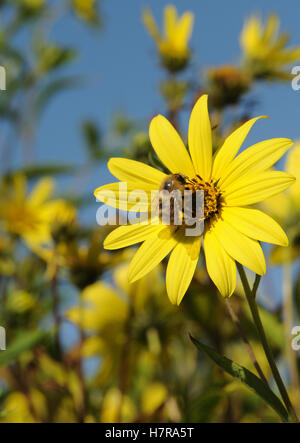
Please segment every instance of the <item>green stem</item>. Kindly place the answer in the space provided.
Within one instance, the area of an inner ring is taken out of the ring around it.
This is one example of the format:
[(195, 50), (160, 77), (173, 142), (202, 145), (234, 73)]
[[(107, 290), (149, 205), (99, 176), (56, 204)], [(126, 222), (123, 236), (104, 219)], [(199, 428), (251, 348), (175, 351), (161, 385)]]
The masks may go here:
[(252, 294), (255, 299), (256, 295), (260, 282), (261, 278), (262, 277), (256, 274), (255, 280), (252, 291)]
[(294, 394), (295, 404), (296, 408), (296, 412), (298, 412), (299, 403), (300, 397), (300, 383), (297, 364), (297, 356), (290, 345), (290, 334), (292, 329), (293, 323), (293, 299), (292, 278), (291, 261), (289, 256), (288, 258), (283, 266), (283, 315), (285, 334), (285, 343), (287, 360), (288, 362), (291, 375), (291, 386), (293, 390)]
[(255, 294), (259, 282), (255, 284), (255, 292), (253, 292), (250, 288), (246, 274), (242, 265), (237, 264), (238, 269), (245, 293), (256, 328), (267, 359), (271, 369), (274, 378), (282, 398), (289, 413), (293, 421), (298, 423), (299, 422), (295, 411), (292, 405), (288, 394), (277, 367), (275, 361), (271, 348), (269, 344), (262, 324), (257, 305), (255, 299)]
[(268, 385), (267, 379), (266, 378), (257, 360), (252, 347), (245, 334), (241, 324), (237, 315), (234, 311), (230, 303), (229, 299), (225, 299), (225, 303), (228, 309), (228, 311), (239, 332), (240, 335), (246, 347), (248, 353), (253, 364), (256, 369), (258, 374), (263, 382)]

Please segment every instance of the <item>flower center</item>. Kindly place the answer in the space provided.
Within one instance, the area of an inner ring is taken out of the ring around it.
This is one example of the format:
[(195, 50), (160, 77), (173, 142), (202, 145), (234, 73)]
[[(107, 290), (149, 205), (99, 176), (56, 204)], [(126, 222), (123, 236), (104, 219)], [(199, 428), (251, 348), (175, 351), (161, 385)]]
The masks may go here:
[(185, 189), (190, 190), (194, 192), (198, 190), (204, 190), (204, 217), (206, 223), (212, 220), (220, 213), (222, 205), (222, 195), (217, 183), (212, 180), (208, 181), (203, 180), (198, 174), (196, 177), (192, 179), (186, 178)]

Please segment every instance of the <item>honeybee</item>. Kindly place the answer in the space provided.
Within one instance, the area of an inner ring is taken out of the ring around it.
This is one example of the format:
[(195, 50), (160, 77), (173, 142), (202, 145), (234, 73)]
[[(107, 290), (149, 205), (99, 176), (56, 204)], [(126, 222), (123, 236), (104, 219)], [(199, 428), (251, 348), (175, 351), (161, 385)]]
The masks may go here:
[(173, 174), (166, 177), (163, 181), (160, 186), (160, 190), (165, 190), (169, 192), (171, 192), (175, 190), (179, 190), (183, 193), (185, 189), (186, 182), (186, 178), (184, 175), (177, 173), (179, 174)]
[[(162, 182), (159, 189), (160, 193), (158, 197), (158, 205), (159, 217), (164, 220), (164, 216), (171, 225), (185, 224), (183, 218), (192, 217), (194, 212), (193, 205), (193, 193), (190, 198), (186, 198), (185, 191), (190, 189), (187, 186), (188, 178), (180, 173), (175, 174), (172, 174), (166, 177)], [(161, 191), (167, 191), (171, 196), (162, 193)], [(168, 215), (165, 211), (169, 211)]]

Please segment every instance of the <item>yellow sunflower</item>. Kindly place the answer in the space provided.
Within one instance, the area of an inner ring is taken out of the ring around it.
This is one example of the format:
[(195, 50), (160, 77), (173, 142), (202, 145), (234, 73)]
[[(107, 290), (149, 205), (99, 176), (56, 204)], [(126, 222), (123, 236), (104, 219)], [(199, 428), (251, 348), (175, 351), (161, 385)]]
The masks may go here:
[(191, 12), (185, 12), (179, 19), (175, 6), (171, 5), (167, 5), (164, 10), (164, 32), (161, 34), (155, 22), (153, 15), (149, 9), (144, 10), (143, 15), (143, 21), (149, 33), (156, 43), (159, 54), (162, 60), (163, 65), (168, 69), (173, 72), (179, 71), (187, 65), (191, 54), (190, 49), (188, 44), (192, 33), (194, 18), (194, 14)]
[(285, 32), (279, 34), (279, 27), (280, 23), (279, 18), (275, 13), (268, 16), (265, 26), (262, 22), (261, 18), (255, 15), (251, 16), (246, 22), (241, 33), (240, 39), (240, 43), (244, 53), (244, 56), (255, 77), (262, 78), (271, 78), (285, 80), (289, 80), (291, 77), (287, 71), (290, 64), (300, 60), (300, 47), (286, 47), (290, 36)]
[(47, 177), (39, 180), (32, 190), (28, 192), (28, 182), (25, 175), (18, 173), (9, 180), (3, 180), (0, 184), (0, 229), (14, 237), (18, 237), (22, 239), (27, 246), (36, 253), (43, 250), (44, 246), (52, 243), (53, 232), (57, 233), (59, 227), (63, 230), (67, 231), (67, 227), (75, 216), (75, 209), (67, 202), (61, 199), (53, 199), (52, 196), (55, 183), (52, 178)]
[[(128, 274), (130, 282), (134, 282), (148, 273), (166, 257), (170, 254), (166, 275), (167, 292), (171, 302), (179, 305), (190, 284), (198, 261), (201, 244), (203, 240), (207, 271), (222, 295), (227, 297), (232, 294), (236, 286), (236, 261), (260, 275), (264, 275), (266, 271), (266, 264), (260, 241), (286, 246), (288, 242), (287, 237), (277, 222), (259, 210), (248, 207), (286, 189), (295, 181), (291, 174), (270, 169), (294, 143), (290, 139), (277, 138), (259, 142), (237, 155), (240, 148), (252, 126), (261, 117), (253, 118), (232, 133), (214, 155), (212, 151), (212, 134), (207, 105), (207, 95), (202, 95), (195, 105), (190, 118), (188, 135), (189, 153), (174, 127), (161, 115), (154, 117), (150, 125), (150, 139), (156, 153), (160, 160), (172, 174), (182, 174), (194, 182), (194, 190), (204, 190), (205, 227), (203, 236), (187, 237), (184, 229), (175, 230), (159, 221), (158, 225), (143, 223), (120, 226), (108, 235), (104, 243), (106, 249), (117, 249), (143, 242), (131, 262)], [(133, 189), (144, 190), (149, 197), (152, 190), (158, 190), (168, 175), (141, 162), (119, 158), (111, 158), (108, 164), (110, 172), (120, 180), (127, 183), (128, 194)], [(118, 182), (97, 188), (94, 195), (101, 201), (120, 208), (128, 198), (127, 193), (120, 193), (116, 199), (109, 198), (111, 191), (118, 192)], [(136, 211), (137, 207), (129, 202), (128, 211)], [(148, 209), (146, 201), (140, 207), (141, 211)], [(211, 207), (215, 209), (212, 215)]]
[(298, 140), (288, 154), (286, 159), (285, 170), (296, 177), (296, 183), (284, 193), (272, 197), (263, 203), (262, 209), (265, 210), (277, 219), (285, 228), (288, 233), (290, 243), (288, 248), (282, 248), (276, 245), (272, 249), (270, 259), (271, 263), (275, 265), (287, 263), (295, 260), (299, 257), (300, 251), (300, 228), (299, 224), (300, 208), (300, 173), (299, 169), (300, 155), (300, 141)]
[(0, 186), (1, 191), (0, 204), (0, 223), (4, 230), (12, 235), (20, 236), (28, 244), (32, 243), (37, 244), (43, 243), (49, 239), (49, 223), (48, 219), (49, 205), (54, 200), (50, 200), (53, 191), (54, 183), (51, 178), (45, 178), (40, 180), (32, 190), (28, 193), (28, 185), (26, 177), (21, 174), (15, 174), (10, 182), (3, 180)]

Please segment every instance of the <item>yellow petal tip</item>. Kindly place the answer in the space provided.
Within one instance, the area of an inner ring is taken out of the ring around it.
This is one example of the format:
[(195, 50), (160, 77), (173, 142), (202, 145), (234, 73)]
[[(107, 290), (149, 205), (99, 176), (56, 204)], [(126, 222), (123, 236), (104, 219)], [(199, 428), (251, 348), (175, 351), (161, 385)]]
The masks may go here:
[(109, 250), (114, 249), (110, 247), (109, 242), (108, 243), (105, 239), (103, 243), (103, 248), (107, 250)]
[(94, 195), (96, 199), (98, 199), (97, 195), (98, 195), (101, 189), (99, 188), (98, 188), (94, 191), (93, 195)]
[(140, 278), (136, 278), (136, 276), (135, 275), (131, 275), (133, 274), (129, 271), (131, 270), (129, 269), (127, 277), (128, 279), (128, 283), (131, 284), (137, 281)]

